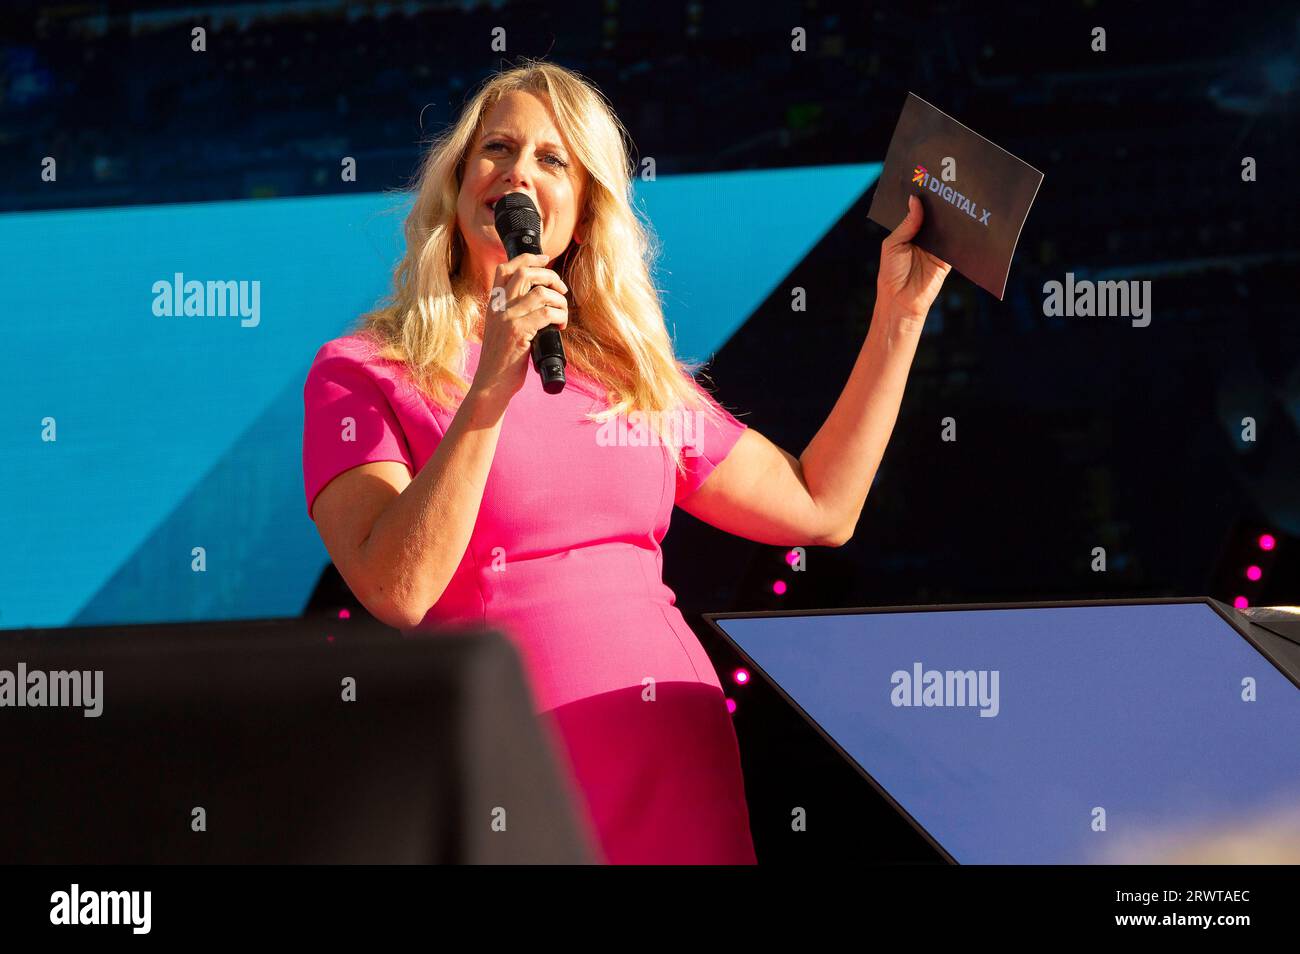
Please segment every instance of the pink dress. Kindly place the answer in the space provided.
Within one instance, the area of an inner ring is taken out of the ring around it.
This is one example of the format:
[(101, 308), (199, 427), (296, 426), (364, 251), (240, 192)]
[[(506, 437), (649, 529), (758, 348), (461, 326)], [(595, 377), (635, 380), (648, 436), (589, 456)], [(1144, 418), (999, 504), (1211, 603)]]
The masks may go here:
[[(678, 475), (665, 447), (643, 441), (617, 441), (618, 431), (585, 420), (584, 415), (605, 406), (602, 388), (571, 370), (562, 393), (548, 396), (531, 366), (523, 387), (509, 404), (468, 550), (440, 600), (428, 612), (420, 628), (454, 624), (490, 627), (506, 634), (520, 652), (542, 722), (552, 734), (601, 858), (610, 863), (751, 864), (755, 862), (736, 738), (717, 674), (662, 579), (662, 542), (674, 505), (698, 489), (747, 428), (722, 408), (723, 424), (705, 420), (685, 458), (688, 474)], [(375, 358), (364, 340), (352, 334), (322, 345), (306, 379), (303, 461), (308, 514), (317, 494), (338, 474), (369, 461), (399, 461), (415, 476), (431, 456), (455, 414), (417, 393), (400, 363)], [(468, 344), (466, 379), (477, 369), (480, 343)], [(346, 417), (355, 419), (355, 440), (343, 440)]]

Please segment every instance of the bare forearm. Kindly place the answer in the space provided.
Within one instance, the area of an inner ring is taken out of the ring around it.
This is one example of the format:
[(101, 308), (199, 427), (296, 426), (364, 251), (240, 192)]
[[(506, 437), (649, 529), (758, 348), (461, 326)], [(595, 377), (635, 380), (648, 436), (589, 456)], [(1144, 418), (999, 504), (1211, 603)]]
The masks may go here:
[(835, 536), (848, 537), (856, 525), (895, 424), (924, 321), (884, 314), (878, 306), (848, 382), (828, 418), (800, 457), (804, 479), (824, 523)]
[(473, 392), (464, 399), (436, 450), (407, 487), (381, 512), (362, 547), (362, 561), (371, 584), (370, 599), (410, 627), (415, 626), (442, 594), (464, 556), (479, 512), (486, 481), (496, 451), (504, 410)]

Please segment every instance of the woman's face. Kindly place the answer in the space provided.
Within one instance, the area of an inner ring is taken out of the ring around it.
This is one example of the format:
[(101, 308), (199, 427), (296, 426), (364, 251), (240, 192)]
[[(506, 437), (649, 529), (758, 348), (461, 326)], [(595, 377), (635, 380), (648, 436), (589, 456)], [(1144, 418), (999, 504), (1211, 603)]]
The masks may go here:
[[(510, 191), (528, 195), (537, 207), (542, 223), (541, 247), (552, 260), (565, 251), (574, 236), (587, 178), (556, 126), (547, 101), (534, 94), (516, 91), (505, 94), (487, 114), (467, 153), (457, 207), (458, 228), (466, 246), (471, 271), (490, 283), (497, 265), (506, 262), (506, 253), (496, 230), (492, 202)], [(585, 238), (579, 229), (578, 240)]]

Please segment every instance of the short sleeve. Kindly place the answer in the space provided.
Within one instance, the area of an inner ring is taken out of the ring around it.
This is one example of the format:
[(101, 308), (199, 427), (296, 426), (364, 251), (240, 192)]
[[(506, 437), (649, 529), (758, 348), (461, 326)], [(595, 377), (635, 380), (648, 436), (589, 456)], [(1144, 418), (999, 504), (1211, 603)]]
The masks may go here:
[(306, 499), (309, 519), (317, 495), (329, 482), (345, 471), (369, 462), (392, 461), (404, 463), (414, 478), (415, 469), (407, 441), (389, 399), (372, 372), (357, 354), (337, 340), (325, 344), (318, 352), (309, 371), (304, 387), (303, 467)]
[(683, 451), (684, 472), (677, 471), (675, 503), (679, 503), (700, 488), (711, 473), (726, 457), (748, 427), (725, 409), (697, 382), (690, 380), (716, 412), (716, 417), (701, 411), (692, 417), (693, 427), (689, 428)]

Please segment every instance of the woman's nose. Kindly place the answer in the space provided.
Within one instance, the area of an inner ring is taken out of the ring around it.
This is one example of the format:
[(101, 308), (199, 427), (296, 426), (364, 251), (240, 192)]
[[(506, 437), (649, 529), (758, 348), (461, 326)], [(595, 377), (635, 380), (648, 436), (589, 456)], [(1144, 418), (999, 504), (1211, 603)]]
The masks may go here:
[(521, 150), (508, 165), (506, 172), (506, 180), (516, 188), (521, 188), (530, 185), (531, 179), (531, 170), (528, 165), (530, 161)]

